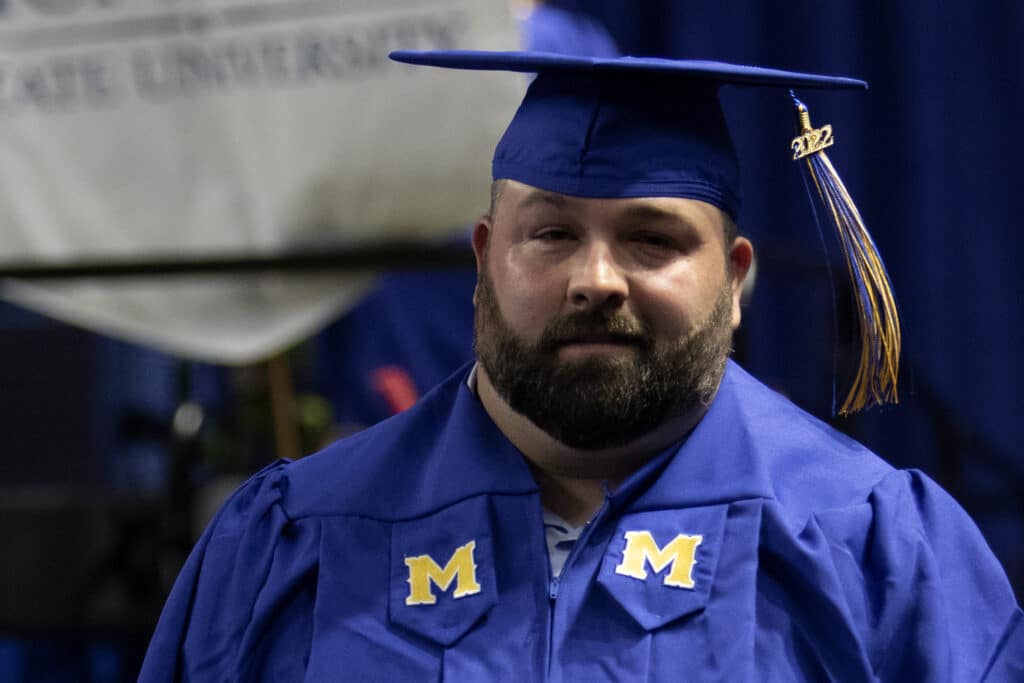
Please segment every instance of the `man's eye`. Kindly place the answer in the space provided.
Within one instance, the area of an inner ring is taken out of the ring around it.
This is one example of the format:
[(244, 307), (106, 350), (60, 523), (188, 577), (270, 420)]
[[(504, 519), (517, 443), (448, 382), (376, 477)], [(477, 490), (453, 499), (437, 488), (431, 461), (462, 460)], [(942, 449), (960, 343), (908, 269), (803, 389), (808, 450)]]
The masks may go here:
[(534, 238), (544, 241), (560, 241), (570, 239), (572, 238), (572, 234), (566, 230), (555, 228), (548, 228), (536, 234)]
[(646, 246), (662, 248), (668, 248), (672, 247), (673, 243), (669, 238), (663, 235), (655, 233), (639, 233), (633, 236), (634, 241)]

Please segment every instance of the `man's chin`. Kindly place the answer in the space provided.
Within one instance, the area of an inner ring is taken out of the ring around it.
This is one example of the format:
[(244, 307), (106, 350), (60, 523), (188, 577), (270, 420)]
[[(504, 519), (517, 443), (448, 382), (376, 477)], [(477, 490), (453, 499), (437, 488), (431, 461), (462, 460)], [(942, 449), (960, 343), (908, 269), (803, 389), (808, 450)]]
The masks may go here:
[(606, 400), (625, 391), (632, 393), (642, 381), (643, 372), (638, 353), (634, 350), (613, 350), (606, 353), (572, 349), (564, 353), (560, 349), (554, 356), (547, 372), (543, 373), (549, 386), (556, 387), (561, 386), (561, 391), (568, 391), (593, 396), (604, 396)]

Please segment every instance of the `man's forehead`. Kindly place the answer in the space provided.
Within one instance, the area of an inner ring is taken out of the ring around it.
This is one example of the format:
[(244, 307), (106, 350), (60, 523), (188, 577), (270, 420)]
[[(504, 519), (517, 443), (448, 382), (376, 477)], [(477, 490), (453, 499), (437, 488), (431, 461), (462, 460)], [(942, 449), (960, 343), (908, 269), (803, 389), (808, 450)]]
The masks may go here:
[(657, 197), (594, 198), (560, 193), (531, 186), (515, 180), (500, 180), (501, 188), (498, 194), (498, 203), (515, 213), (546, 208), (578, 212), (597, 211), (627, 218), (649, 221), (664, 220), (682, 220), (687, 222), (708, 221), (720, 224), (725, 220), (724, 212), (711, 204), (696, 199), (677, 197)]

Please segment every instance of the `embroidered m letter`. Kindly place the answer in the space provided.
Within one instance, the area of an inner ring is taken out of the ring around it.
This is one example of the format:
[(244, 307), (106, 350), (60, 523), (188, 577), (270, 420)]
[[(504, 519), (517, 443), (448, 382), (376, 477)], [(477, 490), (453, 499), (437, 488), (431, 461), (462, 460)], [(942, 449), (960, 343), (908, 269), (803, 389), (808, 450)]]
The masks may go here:
[(654, 572), (659, 573), (671, 564), (671, 569), (664, 577), (663, 584), (672, 587), (688, 589), (694, 589), (693, 568), (696, 563), (696, 549), (703, 540), (703, 536), (679, 534), (663, 548), (659, 548), (650, 531), (625, 531), (626, 544), (620, 564), (614, 569), (617, 574), (645, 581), (648, 575), (646, 566), (650, 565)]
[(406, 557), (404, 561), (409, 570), (409, 594), (405, 600), (405, 605), (431, 605), (436, 603), (437, 599), (431, 587), (431, 582), (442, 591), (447, 591), (454, 580), (456, 586), (451, 596), (456, 599), (479, 593), (482, 589), (476, 578), (477, 565), (474, 558), (475, 541), (470, 541), (455, 551), (442, 569), (429, 555)]

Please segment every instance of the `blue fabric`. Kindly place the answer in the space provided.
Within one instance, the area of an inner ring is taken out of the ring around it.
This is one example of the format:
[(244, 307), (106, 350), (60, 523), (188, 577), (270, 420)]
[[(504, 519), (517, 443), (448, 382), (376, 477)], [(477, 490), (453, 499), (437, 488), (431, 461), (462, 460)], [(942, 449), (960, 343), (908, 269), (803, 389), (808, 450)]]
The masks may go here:
[(519, 108), (497, 146), (493, 157), (492, 172), (494, 179), (511, 179), (550, 191), (578, 196), (611, 198), (656, 196), (692, 198), (710, 203), (736, 218), (740, 204), (739, 171), (735, 152), (717, 94), (720, 85), (827, 88), (864, 88), (867, 84), (860, 80), (709, 61), (627, 57), (612, 58), (575, 56), (538, 52), (489, 52), (454, 50), (446, 51), (398, 51), (391, 54), (392, 59), (408, 63), (463, 69), (538, 72)]
[[(788, 403), (732, 364), (708, 414), (685, 442), (657, 456), (615, 491), (580, 537), (558, 582), (550, 576), (539, 495), (523, 459), (490, 421), (465, 383), (465, 367), (410, 410), (299, 462), (278, 462), (256, 475), (229, 500), (196, 547), (171, 593), (143, 668), (141, 681), (300, 680), (512, 680), (516, 681), (677, 680), (1010, 681), (1024, 666), (1024, 620), (1003, 574), (974, 525), (952, 499), (921, 473), (894, 470), (865, 449)], [(668, 568), (651, 569), (644, 581), (617, 571), (627, 531), (646, 528), (662, 548), (673, 533), (699, 534), (691, 590), (664, 584)], [(457, 545), (477, 541), (473, 559), (479, 591), (454, 598), (454, 586), (435, 586), (436, 605), (410, 604), (402, 597), (411, 583), (405, 560), (427, 553), (442, 566)]]

